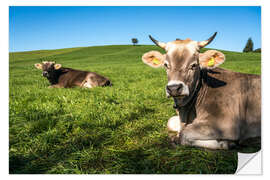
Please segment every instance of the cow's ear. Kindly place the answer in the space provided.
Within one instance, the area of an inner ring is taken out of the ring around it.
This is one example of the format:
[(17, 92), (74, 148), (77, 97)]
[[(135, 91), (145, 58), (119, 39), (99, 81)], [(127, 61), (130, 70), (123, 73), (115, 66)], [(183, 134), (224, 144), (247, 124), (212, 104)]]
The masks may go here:
[(63, 66), (60, 64), (54, 64), (54, 69), (56, 69), (56, 70), (61, 68)]
[(35, 66), (37, 69), (41, 69), (42, 71), (42, 64), (38, 63), (36, 63)]
[(217, 67), (222, 64), (225, 60), (225, 56), (222, 52), (214, 50), (209, 50), (207, 51), (199, 54), (199, 61), (201, 68), (209, 69), (213, 69)]
[(159, 52), (157, 51), (150, 51), (146, 53), (142, 56), (142, 61), (146, 64), (152, 67), (157, 68), (162, 67), (164, 64), (165, 58), (166, 57)]

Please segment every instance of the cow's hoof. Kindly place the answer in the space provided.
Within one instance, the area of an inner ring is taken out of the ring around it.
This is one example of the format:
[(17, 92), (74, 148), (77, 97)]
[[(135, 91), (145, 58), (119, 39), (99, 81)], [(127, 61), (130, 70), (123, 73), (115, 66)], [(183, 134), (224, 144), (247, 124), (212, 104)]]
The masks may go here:
[(169, 142), (171, 146), (175, 148), (179, 145), (180, 145), (179, 137), (180, 136), (175, 134), (169, 133)]
[(177, 148), (177, 144), (173, 141), (170, 142), (170, 143), (173, 148)]

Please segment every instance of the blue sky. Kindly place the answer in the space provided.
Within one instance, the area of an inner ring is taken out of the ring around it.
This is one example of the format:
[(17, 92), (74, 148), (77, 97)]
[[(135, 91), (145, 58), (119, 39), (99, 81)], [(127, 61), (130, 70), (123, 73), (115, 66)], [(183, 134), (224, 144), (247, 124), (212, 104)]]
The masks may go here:
[(148, 35), (150, 34), (157, 39), (165, 42), (174, 40), (177, 38), (183, 39), (188, 38), (198, 41), (208, 39), (216, 30), (218, 33), (216, 39), (207, 47), (212, 48), (235, 51), (242, 51), (246, 42), (249, 37), (253, 39), (255, 49), (261, 47), (261, 8), (253, 6), (211, 6), (213, 7), (205, 6), (200, 7), (192, 6), (177, 6), (155, 7), (151, 6), (147, 7), (108, 7), (104, 6), (98, 7), (54, 6), (11, 6), (9, 9), (9, 49), (11, 52), (18, 51), (24, 51), (46, 49), (54, 49), (74, 47), (121, 44), (131, 44), (131, 38), (135, 37), (139, 40), (139, 44), (154, 44), (149, 40)]

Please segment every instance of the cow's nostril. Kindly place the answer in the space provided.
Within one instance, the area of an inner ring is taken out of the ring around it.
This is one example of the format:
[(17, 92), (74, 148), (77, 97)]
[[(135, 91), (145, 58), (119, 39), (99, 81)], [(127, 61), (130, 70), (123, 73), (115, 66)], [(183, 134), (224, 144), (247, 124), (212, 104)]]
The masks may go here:
[(170, 86), (166, 86), (166, 90), (169, 92), (171, 92), (170, 88), (168, 87)]
[(48, 72), (43, 72), (43, 76), (47, 76), (48, 74)]
[(182, 84), (179, 84), (177, 88), (177, 91), (181, 90), (183, 86)]

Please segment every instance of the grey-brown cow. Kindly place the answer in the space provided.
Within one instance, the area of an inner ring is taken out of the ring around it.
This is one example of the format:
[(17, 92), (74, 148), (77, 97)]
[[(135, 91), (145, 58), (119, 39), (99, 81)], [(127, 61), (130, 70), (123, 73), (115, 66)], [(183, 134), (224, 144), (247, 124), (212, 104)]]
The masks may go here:
[(96, 73), (92, 72), (77, 70), (69, 68), (65, 68), (60, 64), (55, 64), (55, 62), (51, 62), (45, 61), (44, 62), (35, 64), (36, 69), (40, 69), (43, 71), (42, 75), (48, 79), (51, 85), (48, 87), (53, 88), (70, 88), (76, 86), (90, 88), (98, 86), (111, 86), (111, 83), (109, 79), (100, 75)]
[(177, 40), (166, 43), (160, 42), (149, 36), (154, 43), (166, 51), (164, 55), (156, 51), (151, 51), (144, 54), (142, 58), (143, 62), (152, 67), (165, 67), (168, 78), (168, 83), (166, 86), (166, 93), (168, 97), (173, 97), (179, 116), (175, 116), (169, 119), (167, 126), (169, 130), (176, 133), (174, 139), (179, 144), (216, 149), (228, 149), (237, 143), (241, 143), (248, 139), (261, 136), (261, 78), (259, 75), (245, 74), (224, 69), (217, 67), (225, 61), (225, 57), (223, 53), (215, 50), (209, 50), (200, 54), (200, 49), (204, 47), (212, 41), (216, 35), (216, 33), (207, 40), (198, 42), (189, 39), (183, 40)]

